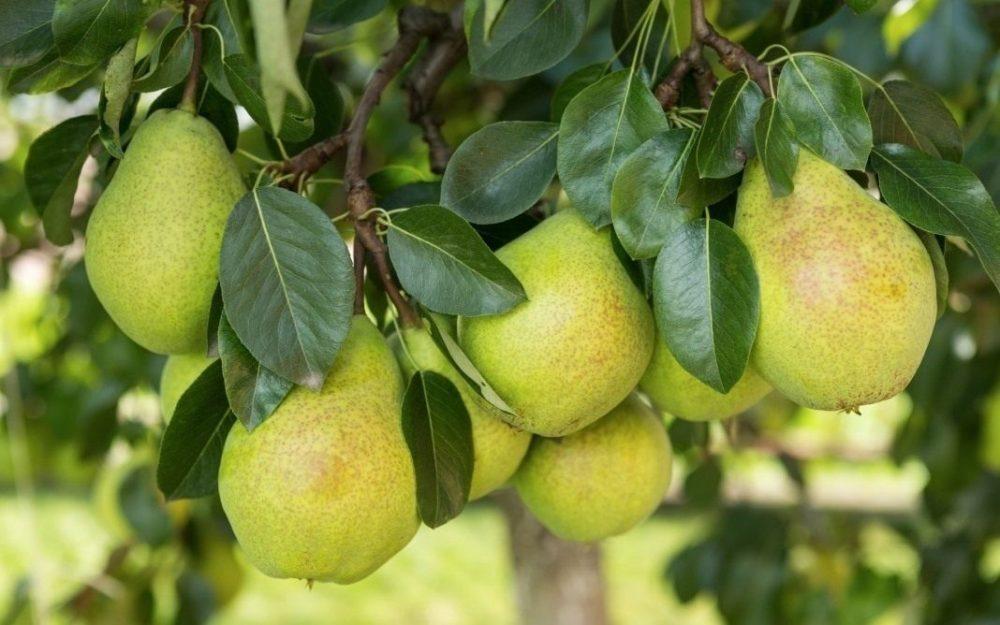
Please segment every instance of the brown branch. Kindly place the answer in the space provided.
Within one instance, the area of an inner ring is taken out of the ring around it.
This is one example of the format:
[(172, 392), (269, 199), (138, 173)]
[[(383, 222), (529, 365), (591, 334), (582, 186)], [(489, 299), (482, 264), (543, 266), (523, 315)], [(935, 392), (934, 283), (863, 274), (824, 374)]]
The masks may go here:
[(305, 149), (293, 157), (278, 164), (274, 169), (275, 173), (289, 176), (283, 181), (283, 186), (292, 189), (298, 189), (301, 182), (318, 171), (346, 146), (347, 139), (346, 134), (342, 132), (317, 143)]
[(203, 19), (210, 0), (185, 0), (185, 8), (188, 14), (187, 26), (191, 33), (192, 41), (192, 57), (190, 69), (187, 77), (181, 101), (180, 107), (196, 113), (196, 98), (203, 51), (203, 33), (199, 25)]

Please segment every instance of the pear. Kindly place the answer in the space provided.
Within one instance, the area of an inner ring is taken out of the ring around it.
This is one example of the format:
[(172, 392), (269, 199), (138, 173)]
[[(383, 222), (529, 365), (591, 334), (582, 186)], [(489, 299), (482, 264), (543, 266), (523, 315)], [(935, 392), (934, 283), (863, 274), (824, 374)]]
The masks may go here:
[(400, 425), (402, 382), (397, 362), (381, 334), (365, 316), (355, 316), (348, 335), (320, 392), (296, 387), (268, 420), (250, 433), (238, 423), (231, 428), (222, 455), (218, 482), (222, 506), (249, 561), (272, 577), (353, 583), (369, 575), (408, 543), (418, 528), (415, 476), (412, 462)]
[(851, 410), (892, 397), (905, 388), (922, 360), (936, 319), (935, 278), (930, 258), (917, 234), (889, 208), (874, 199), (841, 170), (803, 149), (793, 179), (794, 191), (784, 198), (772, 198), (761, 163), (754, 161), (748, 165), (738, 197), (734, 227), (752, 255), (760, 283), (760, 323), (751, 359), (758, 372), (783, 394), (800, 405), (823, 410)]
[(161, 373), (160, 386), (160, 399), (161, 413), (165, 423), (169, 423), (177, 403), (184, 392), (215, 359), (209, 358), (202, 353), (176, 355), (168, 357)]
[(429, 370), (441, 374), (455, 384), (471, 419), (474, 450), (474, 467), (469, 498), (473, 500), (485, 495), (506, 483), (518, 468), (531, 442), (531, 434), (510, 425), (503, 420), (503, 413), (473, 390), (438, 347), (426, 329), (420, 328), (403, 328), (402, 333), (405, 344), (405, 351), (396, 334), (390, 341), (397, 353), (405, 375), (409, 377), (417, 370)]
[(544, 436), (559, 436), (578, 431), (615, 407), (634, 389), (652, 356), (654, 327), (651, 309), (614, 252), (608, 228), (596, 232), (574, 209), (563, 210), (497, 251), (497, 257), (518, 277), (529, 299), (501, 315), (459, 318), (459, 343), (472, 362), (517, 415), (509, 420), (516, 427)]
[(527, 506), (543, 525), (560, 538), (577, 541), (594, 541), (625, 532), (647, 518), (659, 505), (669, 484), (672, 470), (672, 450), (662, 420), (633, 394), (608, 414), (583, 430), (560, 439), (536, 438), (514, 480), (518, 493)]
[(674, 416), (695, 421), (703, 421), (727, 418), (744, 411), (756, 403), (771, 391), (771, 387), (750, 365), (746, 368), (744, 374), (728, 392), (723, 394), (703, 383), (684, 369), (672, 354), (664, 341), (658, 337), (650, 364), (640, 382), (640, 389), (647, 394), (658, 408)]
[(85, 258), (87, 274), (96, 295), (117, 325), (132, 339), (150, 351), (171, 354), (205, 351), (210, 308), (217, 281), (222, 235), (229, 212), (246, 191), (241, 176), (218, 131), (210, 122), (187, 111), (162, 109), (153, 113), (137, 130), (116, 173), (94, 209), (88, 225)]

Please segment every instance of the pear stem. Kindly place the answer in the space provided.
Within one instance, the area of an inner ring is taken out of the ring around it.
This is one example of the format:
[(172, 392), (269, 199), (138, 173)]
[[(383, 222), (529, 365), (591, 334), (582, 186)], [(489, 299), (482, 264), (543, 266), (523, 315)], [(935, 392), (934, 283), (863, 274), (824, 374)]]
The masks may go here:
[(203, 33), (199, 25), (204, 17), (208, 4), (211, 0), (185, 0), (185, 6), (188, 15), (187, 26), (192, 38), (192, 57), (190, 70), (188, 74), (179, 108), (195, 114), (197, 113), (196, 98), (203, 51)]

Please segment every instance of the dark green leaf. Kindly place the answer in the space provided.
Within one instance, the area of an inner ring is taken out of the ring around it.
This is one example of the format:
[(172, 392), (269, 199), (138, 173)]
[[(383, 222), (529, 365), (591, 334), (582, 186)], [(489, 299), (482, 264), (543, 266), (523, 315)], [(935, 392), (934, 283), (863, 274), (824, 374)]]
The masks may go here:
[(785, 13), (782, 18), (787, 32), (797, 33), (822, 23), (835, 14), (842, 6), (843, 0), (807, 0), (797, 2), (779, 3), (775, 4), (776, 9)]
[(641, 80), (626, 69), (607, 76), (581, 91), (568, 105), (561, 120), (558, 145), (558, 171), (561, 182), (574, 205), (596, 228), (610, 223), (611, 186), (618, 169), (629, 154), (654, 135), (669, 128), (659, 104)]
[(238, 16), (233, 14), (230, 9), (237, 3), (230, 1), (209, 2), (205, 17), (205, 23), (213, 25), (216, 29), (204, 29), (203, 34), (203, 47), (202, 68), (211, 85), (228, 100), (234, 104), (238, 104), (238, 100), (229, 85), (224, 68), (224, 60), (227, 55), (246, 54), (240, 33), (234, 21)]
[(852, 71), (835, 61), (817, 56), (795, 55), (790, 58), (783, 68), (778, 85), (778, 100), (795, 129), (797, 140), (828, 161), (844, 169), (863, 170), (872, 146), (872, 128), (863, 104), (861, 88)]
[(523, 288), (513, 273), (496, 258), (472, 227), (460, 217), (442, 206), (426, 205), (412, 208), (393, 216), (388, 235), (389, 252), (404, 289), (429, 308), (437, 312), (472, 316), (502, 313), (526, 299)]
[(155, 4), (146, 0), (57, 0), (52, 21), (52, 30), (55, 44), (59, 51), (60, 58), (67, 63), (86, 66), (102, 62), (129, 40), (137, 35)]
[(760, 116), (754, 129), (756, 151), (763, 167), (774, 197), (784, 197), (793, 191), (793, 180), (798, 158), (798, 144), (795, 139), (794, 130), (779, 101), (768, 99), (761, 108)]
[(259, 362), (282, 377), (313, 389), (320, 388), (347, 334), (353, 313), (354, 277), (346, 246), (323, 211), (297, 193), (274, 187), (254, 189), (238, 201), (226, 224), (220, 258), (220, 279), (226, 315), (240, 340)]
[(514, 218), (497, 224), (483, 224), (473, 226), (491, 250), (496, 250), (524, 234), (539, 223), (539, 219), (527, 213), (522, 213)]
[[(625, 66), (631, 66), (634, 58), (638, 53), (639, 39), (648, 18), (649, 0), (617, 0), (612, 13), (611, 22), (611, 35), (614, 49), (621, 52), (619, 58)], [(651, 73), (655, 67), (662, 71), (666, 66), (666, 61), (669, 51), (666, 43), (669, 36), (670, 20), (666, 2), (657, 0), (652, 24), (642, 61), (643, 66)]]
[(473, 73), (493, 80), (510, 80), (538, 73), (556, 64), (573, 50), (583, 35), (587, 24), (588, 4), (587, 0), (524, 0), (506, 3), (498, 12), (491, 11), (495, 2), (481, 0), (466, 3), (465, 25), (469, 46), (469, 57)]
[(17, 67), (37, 62), (53, 46), (51, 24), (56, 0), (9, 0), (0, 3), (0, 67)]
[(728, 77), (720, 83), (715, 93), (699, 138), (696, 152), (699, 174), (701, 178), (725, 178), (740, 172), (754, 151), (754, 125), (764, 98), (762, 90), (742, 72)]
[(92, 114), (69, 119), (45, 132), (34, 141), (29, 149), (24, 168), (25, 183), (32, 202), (42, 216), (47, 238), (56, 244), (65, 245), (73, 241), (70, 223), (70, 215), (81, 169), (89, 153), (90, 142), (98, 126), (98, 118)]
[(411, 378), (403, 398), (402, 427), (413, 461), (416, 477), (418, 509), (423, 522), (431, 528), (439, 527), (460, 513), (468, 500), (474, 461), (471, 421), (459, 391), (450, 380), (432, 371), (418, 371)]
[(937, 300), (937, 319), (941, 318), (947, 310), (948, 306), (949, 286), (949, 275), (946, 262), (942, 248), (939, 244), (936, 236), (925, 231), (916, 230), (928, 252), (934, 272)]
[(8, 74), (7, 81), (8, 89), (14, 93), (40, 94), (59, 90), (73, 85), (85, 78), (96, 69), (98, 65), (79, 65), (68, 63), (60, 59), (55, 50), (51, 50), (33, 64), (16, 68)]
[(117, 502), (123, 516), (140, 541), (155, 546), (163, 545), (171, 539), (173, 529), (171, 519), (165, 507), (155, 492), (155, 484), (150, 466), (144, 464), (130, 470), (124, 477), (117, 490)]
[(330, 77), (319, 58), (311, 57), (303, 57), (298, 60), (297, 65), (307, 92), (315, 105), (314, 128), (312, 134), (306, 140), (286, 142), (285, 146), (288, 153), (293, 154), (303, 151), (311, 145), (338, 133), (342, 128), (344, 113), (344, 101), (340, 90)]
[(341, 29), (352, 24), (366, 20), (376, 15), (385, 8), (388, 0), (314, 0), (307, 29), (311, 32), (323, 33)]
[(680, 206), (677, 195), (684, 166), (693, 147), (695, 134), (690, 129), (672, 129), (659, 134), (645, 142), (625, 160), (614, 180), (611, 211), (615, 231), (628, 254), (635, 259), (656, 257), (667, 236), (673, 229), (697, 216), (698, 211)]
[(716, 503), (718, 499), (723, 477), (718, 457), (709, 455), (685, 477), (683, 489), (686, 502), (693, 506), (706, 506)]
[[(156, 91), (170, 87), (183, 81), (187, 75), (190, 69), (193, 50), (193, 39), (190, 32), (186, 27), (178, 26), (164, 33), (157, 46), (149, 56), (148, 69), (144, 74), (136, 79), (133, 86), (137, 91), (144, 92)], [(205, 35), (209, 37), (215, 35)]]
[[(230, 151), (235, 151), (239, 136), (239, 126), (235, 110), (232, 104), (210, 85), (200, 84), (196, 101), (198, 114), (208, 120), (218, 129)], [(164, 91), (150, 106), (149, 113), (162, 108), (173, 108), (179, 105), (183, 94), (184, 84), (180, 83)]]
[(607, 63), (602, 62), (583, 67), (575, 71), (565, 78), (554, 91), (550, 106), (550, 119), (555, 122), (559, 122), (569, 102), (581, 91), (601, 79), (607, 71)]
[[(257, 123), (266, 131), (273, 134), (262, 92), (259, 69), (241, 53), (225, 57), (223, 64), (227, 81), (237, 100)], [(286, 103), (279, 138), (290, 141), (305, 141), (312, 135), (314, 127), (312, 114), (301, 112), (297, 98), (289, 98)]]
[(758, 281), (749, 252), (734, 231), (720, 221), (701, 219), (676, 228), (667, 240), (655, 264), (653, 294), (654, 310), (660, 335), (681, 365), (694, 376), (721, 393), (727, 393), (741, 377), (748, 361), (759, 319), (759, 294)]
[(126, 109), (134, 109), (138, 99), (131, 92), (132, 77), (138, 39), (134, 37), (110, 59), (106, 70), (99, 107), (100, 119), (99, 134), (105, 146), (114, 157), (120, 159), (124, 157), (121, 144), (121, 122)]
[(856, 13), (860, 14), (870, 10), (877, 2), (877, 0), (846, 0), (846, 4)]
[[(684, 206), (701, 210), (706, 207), (716, 203), (727, 197), (736, 190), (740, 183), (741, 175), (736, 174), (728, 178), (720, 179), (703, 179), (699, 177), (696, 159), (693, 155), (691, 151), (685, 163), (678, 192), (678, 201)], [(695, 133), (700, 134), (700, 130)]]
[(226, 397), (221, 362), (215, 362), (203, 371), (179, 399), (172, 418), (163, 434), (156, 477), (158, 486), (168, 500), (207, 496), (217, 492), (218, 469), (226, 436), (235, 421), (235, 417), (229, 408)]
[(962, 165), (934, 158), (909, 147), (898, 144), (879, 145), (873, 152), (872, 162), (879, 179), (879, 186), (886, 203), (904, 219), (918, 228), (937, 234), (963, 237), (973, 246), (993, 283), (1000, 288), (1000, 215), (983, 185), (974, 174)]
[(874, 140), (877, 144), (890, 143), (900, 143), (919, 149), (931, 155), (957, 162), (961, 162), (963, 150), (963, 138), (957, 123), (939, 96), (934, 92), (904, 80), (893, 80), (885, 83), (872, 94), (868, 109), (871, 120)]
[(123, 389), (122, 385), (114, 383), (104, 385), (88, 396), (82, 407), (82, 413), (79, 424), (79, 438), (80, 450), (79, 457), (83, 460), (92, 460), (104, 457), (111, 445), (118, 430), (117, 408)]
[(405, 186), (425, 182), (432, 182), (435, 176), (428, 171), (411, 165), (400, 165), (389, 165), (371, 174), (367, 177), (370, 186), (377, 197), (383, 197)]
[(516, 121), (494, 123), (479, 130), (464, 141), (452, 156), (442, 181), (441, 203), (470, 222), (483, 224), (496, 223), (507, 220), (527, 210), (545, 192), (555, 173), (558, 129), (557, 124), (546, 122)]
[(427, 182), (415, 182), (398, 187), (383, 195), (378, 205), (387, 210), (391, 210), (429, 204), (440, 204), (441, 184), (438, 180)]
[(292, 389), (294, 385), (263, 366), (255, 359), (241, 342), (224, 314), (220, 320), (218, 332), (218, 342), (226, 393), (231, 409), (248, 431), (252, 431), (269, 417)]
[(219, 328), (224, 309), (222, 297), (221, 287), (217, 285), (212, 300), (207, 327), (207, 346), (206, 355), (210, 358), (219, 358)]

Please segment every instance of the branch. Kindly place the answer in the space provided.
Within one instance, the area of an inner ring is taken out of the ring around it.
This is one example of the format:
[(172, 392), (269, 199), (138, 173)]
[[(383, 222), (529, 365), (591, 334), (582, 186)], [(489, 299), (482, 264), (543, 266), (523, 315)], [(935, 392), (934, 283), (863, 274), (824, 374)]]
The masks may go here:
[(203, 36), (202, 29), (198, 26), (204, 17), (208, 4), (211, 0), (185, 0), (185, 5), (188, 15), (187, 27), (191, 33), (193, 47), (191, 64), (185, 85), (181, 101), (180, 108), (196, 113), (195, 101), (197, 96), (197, 90), (203, 50)]

